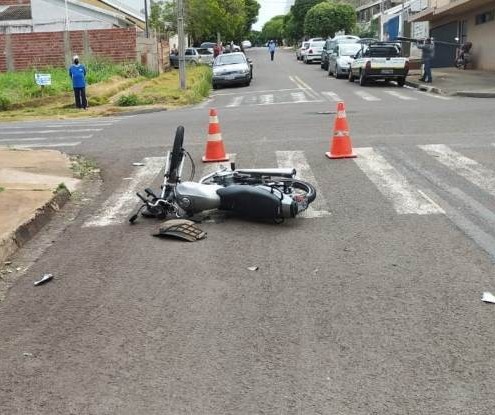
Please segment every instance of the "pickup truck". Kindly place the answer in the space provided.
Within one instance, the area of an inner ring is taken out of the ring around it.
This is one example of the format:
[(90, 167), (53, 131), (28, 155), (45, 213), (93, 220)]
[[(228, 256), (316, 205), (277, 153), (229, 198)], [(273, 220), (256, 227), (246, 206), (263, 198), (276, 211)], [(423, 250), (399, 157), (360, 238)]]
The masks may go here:
[(409, 62), (408, 58), (402, 57), (401, 49), (399, 44), (391, 42), (374, 42), (363, 46), (359, 52), (354, 56), (354, 60), (350, 63), (349, 78), (349, 82), (354, 82), (355, 79), (359, 79), (360, 86), (364, 86), (369, 80), (395, 80), (400, 87), (404, 86), (409, 69)]

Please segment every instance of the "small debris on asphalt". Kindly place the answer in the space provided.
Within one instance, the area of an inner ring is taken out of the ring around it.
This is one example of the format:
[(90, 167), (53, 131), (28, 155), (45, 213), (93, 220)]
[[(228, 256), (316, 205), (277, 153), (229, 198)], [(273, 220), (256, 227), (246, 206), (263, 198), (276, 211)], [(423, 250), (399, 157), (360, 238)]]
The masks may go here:
[(22, 354), (24, 355), (22, 356), (29, 357), (33, 357), (33, 354), (31, 353), (26, 352)]
[(134, 178), (130, 177), (126, 177), (121, 180), (131, 180)]
[(317, 268), (315, 269), (314, 269), (312, 273), (314, 274), (314, 275), (318, 273), (319, 269)]
[(12, 264), (12, 262), (11, 261), (7, 261), (3, 263), (5, 264), (3, 265), (7, 266)]
[(144, 166), (145, 164), (146, 163), (139, 162), (135, 162), (131, 164), (134, 166)]
[(490, 303), (494, 303), (495, 305), (495, 296), (489, 292), (484, 292), (482, 298), (480, 299), (484, 302)]
[(6, 271), (7, 273), (11, 273), (14, 271), (11, 269), (7, 269)]
[(21, 267), (17, 267), (16, 270), (16, 271), (20, 271), (23, 269)]
[(251, 271), (256, 271), (260, 268), (257, 266), (253, 266), (246, 268)]
[(53, 279), (53, 275), (51, 274), (46, 274), (39, 280), (34, 282), (34, 285), (37, 286), (45, 283)]

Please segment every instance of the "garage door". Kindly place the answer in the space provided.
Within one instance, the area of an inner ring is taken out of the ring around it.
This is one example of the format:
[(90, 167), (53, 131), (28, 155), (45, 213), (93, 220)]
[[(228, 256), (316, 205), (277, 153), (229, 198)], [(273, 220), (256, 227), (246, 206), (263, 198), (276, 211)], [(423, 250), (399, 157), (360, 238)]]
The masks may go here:
[[(439, 43), (435, 43), (435, 57), (432, 66), (435, 67), (450, 67), (454, 65), (456, 46), (454, 45), (448, 45)], [(442, 41), (444, 42), (455, 43), (455, 38), (457, 35), (458, 22), (456, 21), (442, 26), (431, 29), (430, 37), (433, 37), (435, 42)]]

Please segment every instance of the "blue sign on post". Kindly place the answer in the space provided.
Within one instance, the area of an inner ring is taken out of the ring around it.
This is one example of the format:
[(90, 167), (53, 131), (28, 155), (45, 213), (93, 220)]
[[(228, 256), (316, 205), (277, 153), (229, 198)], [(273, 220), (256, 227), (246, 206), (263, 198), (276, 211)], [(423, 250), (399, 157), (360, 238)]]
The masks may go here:
[(35, 80), (37, 85), (42, 86), (47, 86), (51, 85), (51, 74), (44, 74), (36, 73), (35, 76)]

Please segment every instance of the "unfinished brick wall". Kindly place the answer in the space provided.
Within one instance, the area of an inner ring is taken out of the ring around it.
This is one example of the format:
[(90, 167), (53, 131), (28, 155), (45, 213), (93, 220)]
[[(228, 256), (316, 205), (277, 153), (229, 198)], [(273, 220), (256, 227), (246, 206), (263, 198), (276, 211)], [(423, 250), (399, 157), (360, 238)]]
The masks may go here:
[(0, 72), (11, 70), (20, 70), (35, 67), (39, 68), (47, 66), (66, 66), (66, 58), (76, 54), (81, 56), (86, 55), (105, 57), (116, 62), (134, 61), (136, 57), (136, 29), (103, 29), (101, 30), (77, 31), (70, 31), (68, 37), (65, 32), (41, 32), (4, 34), (0, 35)]
[(32, 1), (28, 0), (0, 0), (0, 6), (19, 5), (30, 5)]

